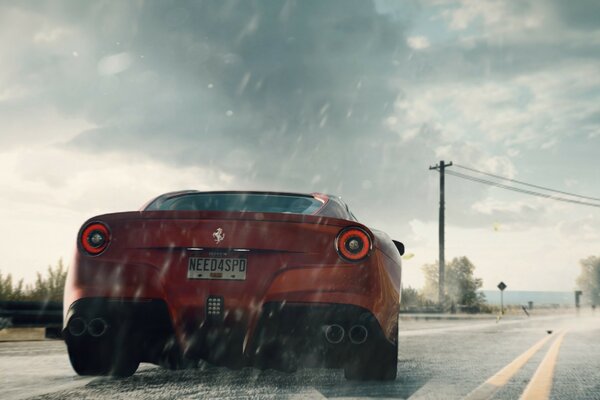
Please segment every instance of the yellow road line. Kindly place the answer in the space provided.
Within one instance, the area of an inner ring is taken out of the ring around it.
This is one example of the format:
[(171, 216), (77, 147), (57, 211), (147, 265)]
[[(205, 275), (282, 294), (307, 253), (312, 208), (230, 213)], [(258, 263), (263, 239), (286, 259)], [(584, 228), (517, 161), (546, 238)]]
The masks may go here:
[(532, 379), (521, 396), (520, 400), (544, 400), (549, 398), (552, 388), (554, 371), (557, 361), (560, 347), (566, 333), (564, 331), (554, 342), (548, 351), (535, 373)]
[(550, 334), (536, 343), (529, 349), (523, 353), (510, 363), (466, 396), (463, 400), (478, 400), (489, 399), (494, 395), (496, 391), (507, 383), (529, 360), (534, 354), (538, 352), (551, 337)]

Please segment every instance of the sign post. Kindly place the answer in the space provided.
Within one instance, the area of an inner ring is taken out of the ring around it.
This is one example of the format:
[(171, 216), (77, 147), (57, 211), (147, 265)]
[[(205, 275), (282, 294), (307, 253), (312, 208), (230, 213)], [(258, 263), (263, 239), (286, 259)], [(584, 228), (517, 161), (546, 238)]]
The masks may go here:
[(505, 314), (504, 313), (503, 302), (503, 293), (507, 286), (504, 282), (501, 281), (497, 286), (501, 292), (501, 315)]

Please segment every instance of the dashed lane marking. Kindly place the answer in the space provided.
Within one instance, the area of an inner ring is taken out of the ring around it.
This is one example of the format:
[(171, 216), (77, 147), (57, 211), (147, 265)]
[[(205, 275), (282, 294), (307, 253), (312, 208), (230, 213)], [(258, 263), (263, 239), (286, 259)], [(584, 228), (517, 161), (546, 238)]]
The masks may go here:
[(547, 336), (540, 340), (510, 363), (466, 396), (463, 400), (480, 400), (489, 399), (515, 375), (546, 343), (552, 336)]
[(550, 397), (553, 381), (554, 372), (557, 361), (560, 348), (566, 332), (563, 332), (554, 342), (548, 351), (522, 395), (520, 400), (545, 400)]
[(323, 399), (328, 399), (321, 392), (316, 389), (312, 388), (307, 388), (309, 389), (303, 390), (298, 393), (293, 394), (288, 397), (287, 398), (291, 400), (300, 400)]

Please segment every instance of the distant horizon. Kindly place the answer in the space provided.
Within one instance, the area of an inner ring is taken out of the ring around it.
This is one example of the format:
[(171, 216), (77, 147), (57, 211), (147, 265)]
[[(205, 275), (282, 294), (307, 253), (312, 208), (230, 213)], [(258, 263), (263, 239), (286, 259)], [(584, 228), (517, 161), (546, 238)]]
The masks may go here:
[[(533, 301), (535, 309), (536, 305), (540, 306), (555, 305), (574, 305), (575, 301), (574, 296), (574, 291), (547, 291), (525, 290), (510, 290), (506, 289), (504, 292), (504, 305), (527, 305), (529, 301)], [(500, 305), (501, 299), (500, 290), (479, 290), (478, 292), (485, 294), (487, 304)], [(582, 298), (582, 304), (585, 304), (585, 298)]]

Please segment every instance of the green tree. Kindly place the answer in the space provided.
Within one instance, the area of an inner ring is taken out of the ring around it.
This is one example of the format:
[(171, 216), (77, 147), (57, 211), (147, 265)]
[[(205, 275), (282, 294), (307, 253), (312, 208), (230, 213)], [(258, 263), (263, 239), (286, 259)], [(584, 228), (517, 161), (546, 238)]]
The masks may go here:
[(42, 276), (42, 274), (38, 272), (34, 285), (27, 287), (27, 300), (44, 301), (62, 301), (67, 272), (65, 267), (64, 267), (62, 259), (60, 259), (55, 267), (48, 266), (46, 276)]
[[(482, 279), (474, 277), (475, 265), (466, 257), (459, 257), (446, 264), (445, 275), (445, 297), (444, 301), (446, 305), (461, 305), (471, 307), (480, 307), (485, 304), (485, 296), (478, 291), (482, 286)], [(425, 275), (425, 286), (423, 290), (424, 296), (428, 299), (434, 301), (438, 301), (438, 264), (426, 264), (422, 268)]]
[(0, 301), (19, 301), (23, 300), (44, 301), (62, 301), (67, 272), (61, 258), (55, 267), (48, 266), (46, 276), (38, 272), (34, 284), (24, 286), (23, 279), (14, 284), (12, 274), (3, 275), (0, 271)]
[(600, 305), (600, 257), (591, 256), (587, 258), (580, 260), (581, 272), (577, 279), (577, 283), (579, 287), (583, 292), (584, 299), (586, 299), (586, 302), (591, 304)]
[(23, 280), (18, 281), (17, 284), (13, 283), (12, 275), (8, 274), (4, 277), (0, 271), (0, 300), (5, 300), (11, 301), (22, 300), (26, 297), (23, 289)]
[(413, 307), (421, 307), (425, 305), (425, 300), (422, 294), (418, 290), (413, 288), (409, 286), (409, 287), (402, 289), (401, 300), (401, 308), (406, 309)]
[(422, 295), (428, 300), (437, 303), (439, 295), (438, 294), (438, 274), (439, 266), (437, 262), (434, 264), (427, 264), (422, 266), (422, 270), (425, 276), (425, 284), (422, 290)]

